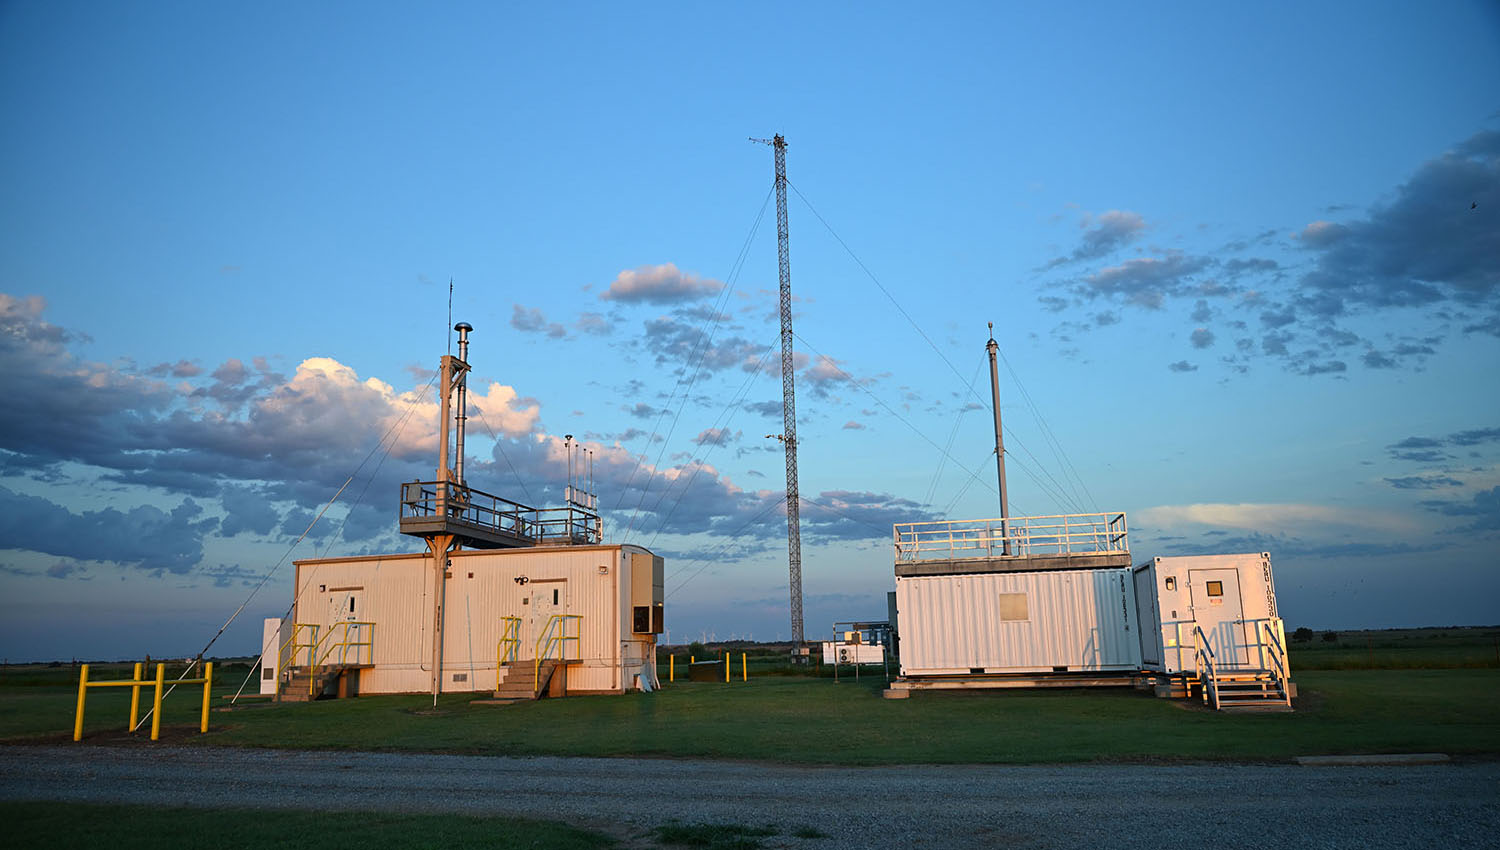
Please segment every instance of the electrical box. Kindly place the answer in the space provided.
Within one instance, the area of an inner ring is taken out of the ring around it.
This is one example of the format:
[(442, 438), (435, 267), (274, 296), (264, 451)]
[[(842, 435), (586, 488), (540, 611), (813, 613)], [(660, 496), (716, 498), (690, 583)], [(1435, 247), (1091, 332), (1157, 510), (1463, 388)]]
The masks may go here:
[(632, 613), (632, 631), (637, 634), (660, 634), (664, 632), (664, 562), (661, 557), (645, 553), (633, 553), (630, 558), (630, 593)]

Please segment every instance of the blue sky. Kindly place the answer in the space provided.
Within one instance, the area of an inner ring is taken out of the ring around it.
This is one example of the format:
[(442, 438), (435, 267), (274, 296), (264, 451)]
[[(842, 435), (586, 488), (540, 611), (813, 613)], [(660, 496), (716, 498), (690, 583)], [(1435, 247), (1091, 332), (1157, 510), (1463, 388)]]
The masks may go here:
[[(1014, 513), (1128, 512), (1135, 555), (1270, 550), (1288, 625), (1336, 628), (1495, 622), (1500, 544), (1500, 13), (1492, 3), (1260, 4), (1252, 7), (960, 4), (920, 10), (905, 4), (442, 4), (105, 4), (20, 2), (0, 7), (0, 389), (0, 654), (15, 658), (196, 653), (351, 474), (354, 482), (291, 557), (414, 549), (394, 532), (396, 481), (431, 476), (436, 425), (424, 389), (446, 343), (448, 280), (454, 281), (453, 318), (474, 324), (470, 483), (527, 502), (559, 500), (565, 433), (592, 447), (609, 540), (644, 543), (666, 556), (672, 637), (788, 635), (781, 453), (763, 434), (780, 432), (771, 151), (747, 137), (788, 137), (807, 633), (820, 636), (834, 619), (881, 617), (892, 581), (891, 522), (996, 515), (983, 343), (992, 320), (1009, 368), (1001, 370)], [(280, 567), (214, 652), (247, 652), (290, 600), (290, 565)]]

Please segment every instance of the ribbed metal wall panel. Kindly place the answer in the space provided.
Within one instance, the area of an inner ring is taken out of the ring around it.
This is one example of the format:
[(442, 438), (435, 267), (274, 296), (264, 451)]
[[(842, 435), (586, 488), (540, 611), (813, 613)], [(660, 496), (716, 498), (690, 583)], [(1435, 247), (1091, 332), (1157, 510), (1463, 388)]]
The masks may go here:
[[(636, 675), (655, 683), (655, 636), (630, 633), (630, 553), (650, 553), (635, 545), (462, 551), (451, 554), (445, 604), (442, 689), (446, 692), (493, 690), (498, 678), (497, 650), (507, 615), (523, 619), (518, 659), (535, 658), (535, 641), (526, 600), (555, 589), (559, 590), (559, 613), (582, 615), (578, 652), (581, 662), (568, 668), (568, 689), (574, 691), (618, 691), (636, 686)], [(329, 626), (328, 587), (361, 587), (363, 596), (358, 619), (376, 622), (375, 667), (361, 673), (360, 690), (364, 693), (423, 692), (431, 689), (433, 567), (424, 554), (298, 562), (298, 621)]]
[[(1132, 670), (1140, 667), (1140, 645), (1136, 633), (1134, 588), (1129, 569), (902, 577), (896, 578), (902, 671), (904, 675), (966, 674), (977, 668), (986, 672), (1050, 672), (1061, 666), (1073, 671)], [(1001, 594), (1025, 594), (1027, 606), (1027, 620), (1004, 620), (1000, 612)]]

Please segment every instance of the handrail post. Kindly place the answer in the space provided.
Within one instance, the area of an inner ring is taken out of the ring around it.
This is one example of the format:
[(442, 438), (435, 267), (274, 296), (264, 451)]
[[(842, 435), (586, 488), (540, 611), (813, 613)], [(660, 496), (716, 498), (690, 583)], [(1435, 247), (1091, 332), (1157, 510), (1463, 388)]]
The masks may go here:
[(204, 668), (204, 677), (201, 720), (200, 725), (200, 733), (206, 733), (208, 729), (208, 719), (211, 700), (211, 687), (213, 667), (213, 662), (206, 662)]
[(165, 663), (158, 663), (156, 672), (155, 689), (153, 708), (151, 740), (158, 740), (160, 732), (163, 690), (165, 679)]
[(88, 680), (89, 664), (82, 664), (80, 671), (80, 677), (79, 681), (73, 741), (81, 741), (82, 736)]
[(136, 683), (131, 688), (131, 702), (129, 726), (128, 730), (132, 735), (136, 730), (139, 704), (140, 690), (142, 683), (143, 663), (135, 662), (133, 669), (132, 679)]

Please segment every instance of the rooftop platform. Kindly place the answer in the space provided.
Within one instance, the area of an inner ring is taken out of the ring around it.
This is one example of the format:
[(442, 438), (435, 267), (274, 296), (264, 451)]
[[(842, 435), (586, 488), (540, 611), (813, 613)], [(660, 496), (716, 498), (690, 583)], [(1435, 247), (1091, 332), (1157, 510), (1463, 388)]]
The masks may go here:
[(399, 529), (402, 534), (426, 538), (438, 535), (453, 535), (466, 547), (476, 549), (517, 548), (554, 545), (597, 545), (601, 539), (601, 522), (597, 514), (574, 503), (560, 508), (534, 508), (468, 487), (447, 482), (415, 482), (402, 484)]
[(895, 524), (895, 576), (903, 577), (1115, 568), (1131, 566), (1126, 519), (1124, 513), (1103, 513), (972, 520), (953, 520)]

